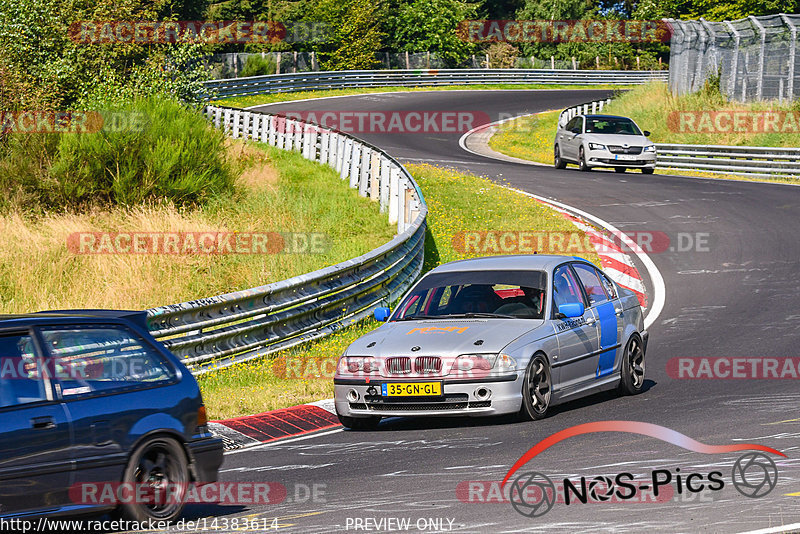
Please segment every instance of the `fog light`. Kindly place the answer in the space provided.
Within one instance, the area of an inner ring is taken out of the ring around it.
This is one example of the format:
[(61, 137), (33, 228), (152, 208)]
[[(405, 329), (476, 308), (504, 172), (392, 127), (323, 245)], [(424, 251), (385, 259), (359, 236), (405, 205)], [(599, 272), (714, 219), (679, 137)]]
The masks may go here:
[(491, 390), (485, 387), (480, 387), (475, 390), (474, 395), (478, 400), (486, 400), (490, 398), (491, 396)]
[(348, 392), (346, 397), (349, 402), (356, 402), (359, 398), (359, 393), (354, 389), (350, 389)]

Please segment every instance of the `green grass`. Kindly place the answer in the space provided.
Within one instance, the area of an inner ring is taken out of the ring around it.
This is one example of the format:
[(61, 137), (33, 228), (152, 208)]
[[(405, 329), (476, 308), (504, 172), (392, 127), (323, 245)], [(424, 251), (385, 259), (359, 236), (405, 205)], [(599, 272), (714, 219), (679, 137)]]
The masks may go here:
[[(584, 237), (583, 233), (558, 213), (526, 196), (494, 183), (488, 179), (427, 165), (408, 165), (408, 169), (419, 183), (429, 208), (424, 269), (428, 270), (442, 263), (470, 257), (504, 253), (499, 250), (464, 251), (461, 238), (464, 232), (508, 231), (515, 232), (555, 232)], [(199, 381), (211, 418), (219, 419), (251, 414), (332, 397), (333, 389), (331, 373), (345, 347), (380, 324), (371, 320), (343, 330), (327, 338), (278, 353), (274, 359), (266, 358), (207, 373)], [(599, 258), (592, 252), (581, 254), (599, 266)]]
[(539, 113), (534, 115), (512, 120), (498, 126), (498, 130), (489, 140), (489, 147), (498, 152), (511, 156), (531, 161), (549, 164), (553, 163), (553, 143), (560, 110)]
[(318, 90), (284, 93), (261, 94), (224, 98), (213, 101), (213, 103), (226, 106), (243, 108), (260, 105), (306, 99), (388, 92), (407, 92), (461, 90), (541, 90), (545, 89), (556, 90), (587, 89), (628, 89), (628, 86), (605, 85), (584, 86), (580, 85), (530, 84), (477, 84), (475, 85), (467, 85), (412, 87), (390, 87), (356, 88), (325, 90)]
[[(361, 197), (329, 167), (305, 160), (299, 153), (241, 142), (228, 142), (226, 151), (241, 171), (234, 194), (218, 197), (200, 209), (188, 210), (171, 205), (145, 205), (133, 208), (96, 208), (88, 212), (46, 214), (34, 218), (15, 212), (0, 215), (0, 229), (4, 237), (0, 244), (0, 313), (22, 313), (45, 309), (96, 308), (145, 309), (258, 286), (309, 272), (359, 256), (387, 242), (393, 237), (395, 229), (379, 211), (377, 203)], [(68, 246), (70, 235), (89, 232), (129, 233), (208, 232), (289, 233), (310, 232), (323, 234), (324, 249), (315, 251), (283, 249), (280, 253), (224, 254), (79, 254)]]

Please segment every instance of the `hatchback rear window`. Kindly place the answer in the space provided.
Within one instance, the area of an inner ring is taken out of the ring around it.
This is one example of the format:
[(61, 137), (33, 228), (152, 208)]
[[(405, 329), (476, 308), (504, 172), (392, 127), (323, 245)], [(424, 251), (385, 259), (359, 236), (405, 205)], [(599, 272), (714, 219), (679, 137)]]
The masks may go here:
[(61, 385), (63, 397), (124, 387), (169, 381), (175, 377), (175, 372), (158, 351), (137, 334), (125, 328), (109, 327), (90, 327), (46, 328), (41, 331), (46, 347), (54, 361), (55, 371)]

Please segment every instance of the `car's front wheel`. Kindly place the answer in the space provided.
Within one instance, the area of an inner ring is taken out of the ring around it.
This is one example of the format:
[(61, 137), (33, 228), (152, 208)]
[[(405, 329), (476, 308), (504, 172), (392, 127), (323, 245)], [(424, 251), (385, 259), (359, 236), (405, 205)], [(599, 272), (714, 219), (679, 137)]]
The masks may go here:
[(620, 384), (618, 389), (622, 394), (629, 395), (634, 395), (641, 392), (644, 384), (645, 364), (645, 356), (642, 342), (638, 335), (634, 335), (627, 344), (623, 355)]
[(536, 420), (544, 418), (547, 414), (550, 404), (552, 389), (552, 381), (549, 363), (543, 354), (536, 354), (530, 361), (526, 370), (523, 388), (523, 402), (520, 415), (526, 420)]
[(582, 171), (589, 171), (590, 169), (586, 162), (584, 148), (581, 146), (579, 150), (579, 170)]
[(358, 417), (360, 418), (355, 417), (345, 416), (337, 414), (337, 416), (341, 424), (346, 428), (353, 430), (373, 430), (377, 427), (381, 420), (381, 416)]
[(567, 167), (566, 161), (563, 160), (560, 155), (560, 149), (557, 143), (554, 147), (554, 167), (557, 169), (563, 169)]
[(122, 518), (132, 521), (145, 522), (149, 520), (160, 521), (175, 521), (183, 509), (190, 479), (187, 458), (182, 446), (172, 438), (157, 436), (148, 439), (138, 446), (131, 456), (123, 475), (123, 484), (129, 488), (134, 498), (123, 500), (117, 511)]

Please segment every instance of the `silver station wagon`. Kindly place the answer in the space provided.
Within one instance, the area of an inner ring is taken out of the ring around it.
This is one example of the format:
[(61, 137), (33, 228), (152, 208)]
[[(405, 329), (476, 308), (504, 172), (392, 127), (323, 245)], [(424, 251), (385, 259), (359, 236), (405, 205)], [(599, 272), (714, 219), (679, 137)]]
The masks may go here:
[(641, 130), (631, 118), (608, 115), (577, 115), (565, 124), (559, 124), (554, 143), (554, 166), (559, 169), (565, 168), (568, 163), (576, 163), (582, 171), (588, 171), (595, 167), (613, 167), (616, 172), (624, 172), (629, 168), (639, 168), (643, 174), (653, 174), (656, 163), (656, 146), (647, 139), (651, 132)]
[(447, 263), (429, 272), (405, 295), (393, 313), (386, 307), (375, 310), (376, 318), (387, 323), (353, 342), (340, 358), (334, 380), (336, 411), (343, 426), (354, 429), (373, 429), (384, 416), (486, 416), (517, 413), (526, 420), (543, 418), (553, 405), (604, 390), (617, 388), (624, 394), (636, 394), (642, 391), (648, 333), (644, 330), (642, 311), (636, 294), (618, 285), (588, 261), (576, 257), (547, 255), (516, 255), (479, 258)]

